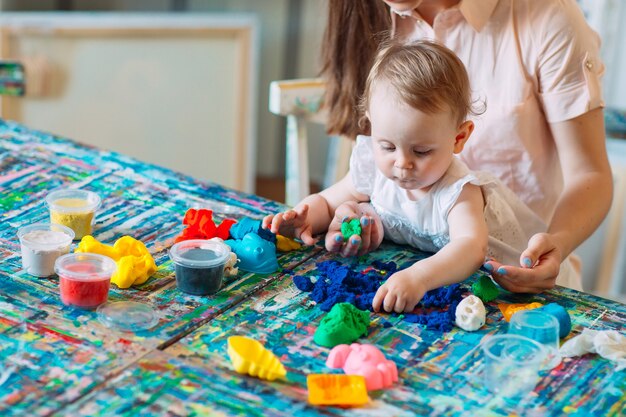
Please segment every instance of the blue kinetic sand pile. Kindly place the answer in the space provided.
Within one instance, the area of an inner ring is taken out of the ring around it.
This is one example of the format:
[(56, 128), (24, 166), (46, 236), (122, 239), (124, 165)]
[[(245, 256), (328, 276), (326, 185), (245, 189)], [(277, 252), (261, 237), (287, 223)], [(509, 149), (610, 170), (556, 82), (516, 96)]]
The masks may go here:
[[(344, 302), (352, 304), (361, 310), (372, 310), (372, 301), (377, 290), (386, 279), (398, 270), (397, 265), (393, 262), (386, 263), (374, 260), (372, 267), (362, 272), (357, 272), (337, 261), (331, 260), (317, 263), (318, 278), (314, 283), (309, 276), (295, 275), (293, 281), (297, 288), (305, 292), (310, 292), (310, 298), (317, 303), (322, 311), (329, 311), (335, 304)], [(428, 329), (443, 331), (449, 331), (453, 327), (456, 307), (461, 300), (463, 291), (459, 283), (427, 292), (416, 308), (421, 308), (422, 314), (404, 314), (404, 320), (425, 325)], [(445, 309), (445, 311), (426, 311), (434, 308)]]

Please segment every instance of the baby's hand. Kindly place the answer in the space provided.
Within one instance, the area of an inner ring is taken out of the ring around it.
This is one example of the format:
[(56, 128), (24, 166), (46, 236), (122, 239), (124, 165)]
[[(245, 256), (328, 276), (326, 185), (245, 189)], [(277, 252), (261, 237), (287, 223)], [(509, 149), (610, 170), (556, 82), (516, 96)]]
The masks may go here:
[(306, 203), (301, 206), (298, 206), (293, 209), (273, 215), (269, 215), (264, 218), (262, 223), (262, 227), (270, 230), (274, 233), (293, 238), (299, 238), (305, 245), (313, 245), (316, 241), (312, 235), (312, 226), (308, 220), (308, 213), (309, 207)]
[(381, 305), (386, 312), (394, 312), (399, 313), (412, 311), (425, 294), (426, 290), (420, 279), (414, 276), (406, 270), (395, 272), (380, 288), (376, 293), (372, 302), (372, 306), (375, 312), (379, 312)]
[[(382, 240), (382, 227), (378, 228), (380, 223), (375, 224), (375, 221), (378, 217), (368, 203), (345, 202), (336, 209), (335, 214), (329, 226), (325, 241), (326, 249), (330, 252), (337, 252), (346, 257), (357, 255), (362, 255), (378, 248)], [(344, 238), (341, 229), (341, 225), (354, 219), (359, 219), (361, 230), (361, 235), (354, 234), (351, 236)]]

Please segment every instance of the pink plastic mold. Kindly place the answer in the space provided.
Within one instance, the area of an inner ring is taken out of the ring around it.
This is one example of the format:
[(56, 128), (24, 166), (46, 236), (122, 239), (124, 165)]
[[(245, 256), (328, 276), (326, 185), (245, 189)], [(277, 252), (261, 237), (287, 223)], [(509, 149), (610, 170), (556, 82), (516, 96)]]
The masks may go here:
[(398, 381), (398, 374), (396, 365), (393, 361), (387, 360), (382, 352), (373, 345), (353, 343), (352, 345), (343, 344), (335, 346), (331, 351), (325, 364), (331, 368), (342, 368), (347, 375), (360, 375), (364, 377), (366, 381), (367, 390), (376, 390), (390, 387), (393, 383)]

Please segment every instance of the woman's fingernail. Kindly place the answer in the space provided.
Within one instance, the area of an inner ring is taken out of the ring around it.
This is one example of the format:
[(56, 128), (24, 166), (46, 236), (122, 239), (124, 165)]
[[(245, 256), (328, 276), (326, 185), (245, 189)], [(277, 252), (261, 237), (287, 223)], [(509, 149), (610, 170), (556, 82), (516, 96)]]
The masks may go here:
[(500, 267), (499, 269), (498, 267), (497, 273), (501, 275), (506, 275), (507, 271), (504, 268)]
[(340, 235), (336, 235), (335, 237), (335, 241), (337, 242), (341, 242), (343, 241), (343, 237)]
[(491, 272), (494, 269), (492, 265), (488, 263), (484, 263), (483, 266), (486, 270)]
[(532, 262), (530, 258), (526, 257), (524, 258), (523, 259), (523, 263), (526, 267), (530, 267), (532, 266)]
[(369, 223), (369, 219), (367, 218), (362, 218), (361, 221), (362, 225), (367, 226)]
[(355, 245), (359, 243), (357, 239), (352, 239), (352, 244)]
[(344, 216), (342, 219), (342, 223), (343, 223), (349, 220), (349, 216)]

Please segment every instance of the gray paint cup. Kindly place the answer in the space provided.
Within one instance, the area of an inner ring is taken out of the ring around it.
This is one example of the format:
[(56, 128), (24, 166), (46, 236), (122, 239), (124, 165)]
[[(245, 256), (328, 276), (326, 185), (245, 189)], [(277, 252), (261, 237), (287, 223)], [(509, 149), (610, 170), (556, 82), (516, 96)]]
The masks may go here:
[(175, 266), (175, 271), (177, 287), (183, 292), (194, 295), (207, 295), (216, 293), (221, 288), (224, 272), (224, 267), (230, 255), (230, 248), (225, 244), (220, 242), (205, 240), (188, 240), (174, 244), (168, 253)]

